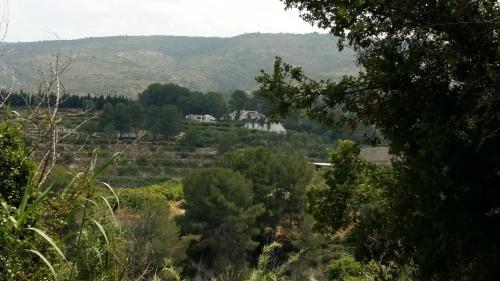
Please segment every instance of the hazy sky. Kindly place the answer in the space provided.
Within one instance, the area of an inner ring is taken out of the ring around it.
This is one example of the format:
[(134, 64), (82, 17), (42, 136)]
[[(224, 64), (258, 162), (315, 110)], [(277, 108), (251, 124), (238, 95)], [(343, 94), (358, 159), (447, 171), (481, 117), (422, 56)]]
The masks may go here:
[(73, 39), (77, 38), (119, 35), (177, 35), (200, 36), (232, 36), (244, 33), (257, 32), (284, 32), (303, 33), (320, 31), (298, 17), (298, 11), (284, 11), (284, 5), (278, 0), (9, 0), (9, 28), (6, 41), (31, 41), (51, 39), (56, 39), (56, 34), (61, 39)]

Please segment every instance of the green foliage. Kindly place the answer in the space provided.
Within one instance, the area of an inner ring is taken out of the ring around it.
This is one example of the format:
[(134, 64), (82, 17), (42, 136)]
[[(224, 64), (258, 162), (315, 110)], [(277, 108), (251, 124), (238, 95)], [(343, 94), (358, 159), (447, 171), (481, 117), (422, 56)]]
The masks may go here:
[(290, 280), (286, 273), (300, 258), (300, 255), (296, 255), (283, 262), (277, 257), (280, 253), (282, 251), (283, 245), (276, 242), (270, 244), (265, 246), (260, 257), (258, 261), (257, 268), (253, 270), (249, 277), (248, 281), (286, 281)]
[(220, 93), (212, 92), (205, 94), (194, 92), (184, 87), (171, 83), (165, 84), (150, 84), (139, 96), (138, 102), (145, 106), (176, 106), (183, 114), (209, 114), (219, 118), (227, 114), (227, 103), (224, 97)]
[(123, 103), (117, 103), (114, 107), (111, 103), (104, 104), (102, 112), (99, 121), (101, 130), (108, 134), (112, 134), (115, 129), (122, 133), (126, 133), (133, 132), (137, 134), (140, 130), (147, 129), (152, 133), (154, 140), (159, 135), (166, 137), (170, 137), (180, 132), (183, 116), (178, 112), (177, 107), (168, 105), (160, 106), (153, 105), (145, 107), (136, 102), (131, 102), (127, 104)]
[[(179, 230), (170, 212), (169, 202), (163, 198), (157, 199), (150, 197), (148, 201), (144, 201), (133, 209), (134, 213), (133, 217), (125, 224), (126, 234), (130, 243), (128, 251), (130, 253), (129, 262), (129, 273), (131, 280), (141, 275), (145, 278), (152, 276), (156, 273), (160, 273), (159, 276), (166, 275), (163, 271), (165, 259), (169, 261), (174, 265), (180, 265), (182, 261), (186, 258), (186, 250), (189, 242), (187, 238), (180, 239)], [(148, 269), (148, 273), (142, 275), (146, 269)], [(171, 280), (167, 279), (162, 278), (162, 280)]]
[(314, 225), (316, 222), (312, 216), (306, 213), (302, 216), (302, 220), (297, 223), (298, 225), (297, 229), (290, 234), (290, 240), (293, 250), (287, 250), (287, 254), (292, 256), (296, 253), (300, 253), (300, 259), (298, 259), (290, 269), (290, 278), (295, 281), (304, 280), (308, 280), (314, 278), (318, 280), (323, 280), (323, 272), (329, 261), (339, 252), (344, 251), (344, 247), (342, 241), (334, 240), (330, 236), (319, 233), (313, 229)]
[(66, 188), (71, 184), (75, 177), (73, 172), (64, 166), (60, 165), (55, 167), (49, 175), (44, 186), (46, 189), (50, 186), (52, 186), (51, 188), (52, 192), (63, 192), (65, 188)]
[[(25, 224), (18, 226), (17, 208), (10, 206), (3, 202), (0, 211), (0, 280), (24, 280), (27, 278), (31, 278), (39, 280), (49, 280), (59, 275), (54, 271), (64, 270), (66, 264), (55, 251), (51, 244), (38, 233), (29, 229)], [(32, 226), (43, 229), (47, 232), (47, 228), (43, 223), (42, 211), (38, 210), (27, 215), (25, 220)], [(55, 235), (50, 231), (50, 235)], [(40, 232), (46, 235), (45, 232)]]
[[(95, 184), (96, 178), (100, 176), (119, 154), (114, 155), (98, 166), (97, 161), (97, 153), (94, 152), (92, 160), (88, 167), (84, 177), (69, 186), (75, 202), (69, 206), (68, 213), (65, 218), (66, 224), (60, 232), (63, 236), (66, 249), (66, 256), (70, 266), (66, 273), (68, 280), (120, 280), (126, 270), (125, 263), (125, 242), (116, 221), (112, 206), (119, 205), (119, 200), (113, 189), (107, 183), (102, 183), (103, 188), (99, 189)], [(63, 191), (61, 199), (65, 199)]]
[(12, 124), (6, 123), (2, 123), (0, 126), (0, 201), (5, 201), (10, 205), (18, 207), (21, 202), (24, 190), (28, 184), (34, 168), (34, 162), (27, 156), (27, 149), (24, 143), (22, 136), (16, 128)]
[(330, 152), (332, 167), (325, 172), (326, 185), (311, 186), (308, 191), (308, 200), (309, 212), (313, 215), (316, 220), (316, 228), (325, 233), (329, 233), (334, 234), (338, 231), (351, 226), (359, 221), (360, 210), (371, 204), (379, 204), (384, 200), (383, 193), (384, 181), (388, 181), (385, 175), (390, 173), (390, 167), (376, 165), (360, 158), (359, 156), (360, 150), (354, 142), (350, 141), (340, 141), (334, 150)]
[(22, 280), (27, 278), (42, 279), (56, 278), (55, 268), (59, 268), (62, 263), (51, 247), (56, 243), (47, 243), (52, 240), (40, 229), (48, 230), (42, 219), (41, 204), (48, 193), (40, 194), (33, 183), (34, 163), (27, 154), (27, 150), (20, 133), (14, 126), (8, 123), (1, 123), (0, 128), (0, 232), (0, 280)]
[(202, 262), (218, 271), (222, 271), (227, 264), (231, 264), (240, 269), (244, 265), (247, 251), (253, 251), (258, 244), (251, 238), (259, 232), (256, 228), (255, 220), (263, 212), (261, 204), (254, 204), (254, 200), (251, 183), (238, 173), (228, 169), (215, 167), (201, 169), (191, 173), (184, 179), (183, 184), (185, 200), (185, 216), (182, 221), (183, 230), (200, 236), (200, 240), (189, 249), (195, 261), (199, 258)]
[(159, 134), (163, 135), (164, 137), (168, 137), (176, 135), (180, 131), (182, 119), (182, 115), (180, 114), (175, 106), (170, 106), (165, 106), (160, 107), (156, 106), (151, 106), (147, 108), (147, 112), (144, 117), (146, 121), (146, 128), (150, 130), (155, 138)]
[(249, 105), (249, 101), (250, 99), (245, 91), (239, 90), (237, 90), (232, 93), (230, 103), (229, 103), (231, 110), (234, 110), (239, 111), (245, 109), (251, 109), (247, 106)]
[(206, 113), (211, 115), (218, 119), (225, 116), (228, 112), (228, 106), (225, 98), (222, 94), (214, 92), (209, 92), (203, 96), (204, 100), (202, 103), (202, 107), (205, 107), (204, 111), (206, 111)]
[(144, 204), (152, 200), (155, 201), (161, 200), (172, 201), (178, 201), (183, 199), (183, 188), (181, 184), (180, 180), (174, 179), (163, 183), (137, 188), (128, 188), (116, 189), (120, 199), (122, 206), (133, 208), (140, 208)]
[[(500, 10), (497, 1), (384, 1), (383, 5), (378, 1), (326, 1), (284, 0), (288, 7), (298, 7), (304, 18), (340, 37), (339, 47), (349, 45), (357, 51), (359, 64), (364, 68), (357, 76), (348, 76), (337, 82), (312, 80), (307, 78), (303, 70), (277, 59), (273, 74), (264, 74), (258, 78), (269, 97), (279, 105), (274, 108), (281, 113), (296, 109), (305, 110), (311, 118), (332, 126), (338, 121), (333, 113), (337, 108), (349, 113), (351, 118), (376, 126), (388, 141), (393, 158), (393, 184), (380, 185), (386, 197), (386, 207), (375, 207), (367, 212), (358, 211), (365, 216), (358, 228), (357, 254), (367, 260), (374, 259), (388, 266), (412, 266), (416, 269), (415, 278), (419, 280), (493, 280), (498, 278), (500, 263), (499, 192), (500, 119), (499, 115), (500, 101), (494, 93), (499, 93), (500, 68), (497, 62), (500, 58), (498, 21)], [(338, 211), (348, 207), (339, 202)], [(365, 241), (377, 241), (367, 245)]]
[(328, 266), (326, 270), (326, 280), (331, 281), (367, 281), (371, 279), (366, 278), (363, 271), (363, 265), (358, 262), (351, 256), (343, 255), (337, 259), (333, 260)]
[(262, 229), (269, 227), (275, 229), (278, 224), (287, 224), (298, 219), (301, 215), (304, 209), (305, 195), (305, 187), (312, 176), (312, 168), (308, 165), (303, 157), (297, 154), (277, 154), (263, 147), (245, 150), (241, 152), (237, 151), (230, 152), (222, 156), (218, 160), (216, 165), (233, 170), (240, 173), (245, 177), (251, 181), (256, 202), (264, 205), (266, 212), (258, 219)]

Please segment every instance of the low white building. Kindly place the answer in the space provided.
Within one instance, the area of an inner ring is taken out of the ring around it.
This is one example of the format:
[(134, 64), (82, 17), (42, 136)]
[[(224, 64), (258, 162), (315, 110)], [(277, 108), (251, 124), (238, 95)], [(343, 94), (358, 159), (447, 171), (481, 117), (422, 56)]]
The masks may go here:
[(245, 128), (253, 130), (258, 130), (267, 132), (271, 132), (281, 134), (285, 134), (288, 132), (287, 131), (280, 122), (266, 122), (262, 123), (254, 122), (246, 122), (245, 124)]
[(266, 118), (267, 117), (263, 114), (256, 111), (251, 111), (243, 109), (244, 110), (238, 111), (234, 111), (229, 114), (229, 116), (231, 120), (250, 121), (256, 121), (261, 120)]
[(190, 114), (186, 116), (186, 119), (191, 120), (202, 122), (215, 122), (216, 120), (216, 118), (212, 116), (207, 114), (203, 115)]
[(121, 139), (135, 139), (137, 138), (137, 134), (134, 132), (122, 132), (118, 134), (118, 137)]

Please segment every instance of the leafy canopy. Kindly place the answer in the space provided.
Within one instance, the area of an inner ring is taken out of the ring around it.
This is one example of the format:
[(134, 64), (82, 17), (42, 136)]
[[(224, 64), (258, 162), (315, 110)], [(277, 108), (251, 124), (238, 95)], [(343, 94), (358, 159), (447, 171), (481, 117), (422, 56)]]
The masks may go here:
[(18, 207), (21, 201), (24, 191), (27, 186), (34, 169), (34, 162), (27, 156), (27, 148), (20, 133), (12, 124), (6, 123), (2, 123), (0, 126), (0, 201), (6, 201), (9, 205)]
[(251, 237), (259, 233), (255, 226), (255, 220), (262, 212), (262, 206), (253, 202), (253, 194), (250, 182), (238, 173), (228, 169), (216, 167), (195, 170), (183, 180), (183, 190), (186, 202), (185, 207), (186, 213), (182, 220), (183, 224), (183, 230), (196, 235), (200, 235), (199, 241), (191, 247), (190, 254), (202, 258), (204, 263), (218, 270), (222, 270), (225, 264), (232, 264), (236, 266), (243, 266), (245, 262), (245, 252), (254, 250), (257, 245)]
[(395, 1), (362, 0), (350, 1), (283, 0), (288, 7), (297, 7), (304, 18), (340, 37), (339, 47), (349, 46), (357, 51), (357, 60), (363, 70), (356, 76), (347, 76), (337, 82), (311, 80), (301, 70), (278, 59), (271, 74), (264, 73), (257, 79), (275, 106), (274, 111), (283, 114), (299, 109), (304, 110), (312, 118), (332, 126), (338, 121), (333, 114), (337, 108), (347, 112), (351, 117), (377, 127), (389, 142), (393, 159), (393, 176), (396, 184), (386, 187), (391, 215), (376, 216), (361, 238), (388, 239), (394, 247), (388, 248), (392, 253), (368, 249), (360, 242), (356, 248), (365, 248), (363, 258), (380, 260), (387, 264), (414, 265), (416, 278), (420, 280), (492, 280), (497, 278), (500, 265), (500, 152), (500, 79), (500, 5), (498, 1)]

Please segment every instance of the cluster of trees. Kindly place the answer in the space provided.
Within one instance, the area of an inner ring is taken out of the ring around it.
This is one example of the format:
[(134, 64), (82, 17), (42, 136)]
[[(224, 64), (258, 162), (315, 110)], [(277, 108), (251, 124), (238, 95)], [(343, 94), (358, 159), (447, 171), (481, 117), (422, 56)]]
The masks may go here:
[(230, 152), (224, 155), (211, 167), (196, 170), (185, 177), (183, 184), (186, 214), (181, 220), (182, 232), (193, 234), (200, 237), (187, 251), (193, 261), (200, 263), (216, 275), (225, 273), (228, 267), (239, 272), (246, 268), (255, 264), (264, 246), (273, 242), (279, 242), (288, 246), (281, 253), (281, 259), (276, 263), (283, 262), (287, 255), (300, 252), (301, 248), (306, 248), (311, 241), (298, 242), (298, 236), (304, 225), (306, 186), (311, 181), (312, 169), (302, 156), (291, 154), (276, 154), (262, 147), (252, 149)]
[(178, 107), (179, 110), (185, 114), (209, 114), (217, 118), (223, 117), (232, 111), (245, 109), (250, 110), (257, 110), (264, 113), (267, 111), (267, 107), (268, 101), (257, 91), (251, 94), (251, 95), (241, 90), (237, 90), (230, 94), (229, 96), (214, 92), (203, 93), (195, 92), (181, 86), (170, 83), (165, 84), (153, 84), (147, 87), (139, 96), (138, 101), (145, 106), (152, 105), (172, 105)]
[(269, 101), (262, 95), (261, 91), (254, 91), (251, 96), (245, 92), (241, 90), (237, 90), (232, 93), (231, 98), (229, 102), (230, 109), (234, 111), (234, 110), (238, 111), (243, 110), (254, 110), (265, 114), (267, 113)]
[(498, 280), (500, 265), (500, 178), (498, 172), (500, 168), (500, 101), (498, 97), (500, 81), (500, 32), (498, 23), (500, 8), (497, 1), (392, 1), (325, 1), (283, 0), (287, 6), (298, 8), (306, 20), (317, 24), (340, 38), (339, 47), (352, 46), (358, 53), (358, 61), (364, 70), (355, 76), (347, 76), (338, 82), (310, 80), (300, 69), (277, 59), (273, 74), (264, 73), (258, 79), (267, 94), (276, 104), (274, 111), (284, 114), (294, 110), (303, 110), (311, 118), (333, 127), (335, 122), (334, 109), (341, 109), (354, 119), (377, 127), (385, 137), (394, 156), (391, 169), (380, 169), (359, 160), (354, 144), (343, 143), (332, 159), (334, 167), (328, 178), (329, 188), (314, 191), (309, 203), (322, 231), (333, 234), (343, 230), (351, 242), (356, 259), (361, 262), (375, 261), (391, 271), (395, 280), (406, 274), (416, 280)]
[(148, 86), (143, 92), (139, 94), (138, 102), (145, 106), (155, 105), (160, 106), (169, 105), (177, 107), (179, 111), (185, 114), (209, 114), (217, 118), (223, 117), (228, 111), (226, 98), (222, 94), (213, 92), (205, 93), (195, 92), (181, 86), (170, 83), (166, 84), (153, 84)]
[(177, 107), (168, 105), (160, 106), (153, 105), (145, 107), (138, 103), (133, 102), (131, 103), (119, 103), (113, 106), (112, 104), (105, 104), (99, 119), (99, 128), (105, 132), (110, 132), (119, 131), (120, 133), (133, 132), (137, 135), (140, 130), (148, 130), (152, 134), (154, 140), (159, 134), (167, 138), (176, 134), (180, 131), (182, 125), (183, 115), (177, 109)]
[[(258, 110), (265, 113), (267, 109), (267, 100), (262, 97), (258, 91), (251, 94), (238, 90), (228, 95), (215, 92), (204, 93), (193, 91), (187, 88), (172, 83), (160, 84), (156, 83), (150, 85), (138, 96), (138, 100), (133, 100), (124, 96), (118, 95), (83, 95), (65, 94), (60, 97), (59, 106), (61, 109), (68, 108), (91, 110), (102, 110), (105, 104), (117, 105), (119, 103), (138, 103), (145, 107), (152, 106), (176, 106), (178, 110), (184, 114), (209, 114), (217, 118), (227, 115), (230, 111), (246, 109), (251, 110)], [(46, 97), (21, 91), (19, 92), (9, 93), (4, 90), (0, 90), (0, 101), (6, 97), (10, 97), (6, 103), (12, 106), (30, 106), (50, 104), (55, 104), (56, 99), (56, 95), (50, 95)]]
[[(119, 192), (120, 201), (114, 192), (97, 188), (93, 180), (111, 161), (104, 162), (103, 166), (90, 166), (85, 176), (60, 166), (51, 173), (46, 184), (36, 189), (31, 185), (34, 163), (27, 154), (28, 149), (22, 141), (22, 136), (13, 125), (0, 126), (0, 147), (2, 151), (2, 179), (0, 235), (1, 246), (4, 251), (0, 252), (0, 277), (7, 280), (23, 279), (27, 276), (39, 279), (84, 280), (108, 279), (113, 280), (135, 280), (139, 277), (145, 280), (180, 280), (180, 273), (185, 278), (205, 276), (219, 280), (304, 280), (311, 277), (310, 268), (326, 268), (326, 276), (361, 276), (365, 267), (361, 264), (343, 257), (326, 267), (331, 242), (327, 237), (312, 231), (314, 220), (306, 214), (306, 186), (311, 183), (312, 168), (302, 156), (294, 154), (279, 154), (262, 147), (241, 151), (232, 151), (219, 158), (212, 166), (194, 171), (185, 177), (181, 191), (168, 185)], [(185, 215), (178, 216), (178, 222), (173, 218), (171, 200), (184, 200)], [(118, 216), (121, 229), (116, 226)], [(26, 258), (27, 253), (32, 253), (32, 258)]]
[[(177, 134), (182, 126), (180, 115), (195, 114), (208, 114), (220, 118), (233, 111), (250, 110), (256, 110), (266, 114), (270, 103), (259, 90), (249, 94), (239, 89), (228, 95), (213, 92), (205, 93), (195, 92), (175, 84), (167, 84), (152, 84), (140, 94), (138, 100), (134, 100), (121, 96), (93, 96), (89, 95), (84, 96), (65, 94), (60, 98), (58, 108), (63, 109), (68, 108), (92, 111), (98, 115), (98, 119), (92, 118), (83, 126), (83, 130), (91, 134), (95, 132), (104, 132), (109, 135), (117, 131), (121, 133), (128, 132), (137, 133), (142, 130), (150, 131), (154, 139), (160, 135), (168, 137)], [(328, 129), (316, 122), (297, 114), (282, 120), (286, 127), (294, 130), (322, 135), (333, 140), (344, 137), (359, 138), (374, 134), (374, 129), (363, 127), (353, 130), (344, 124), (332, 130)], [(33, 106), (40, 105), (44, 106), (48, 103), (53, 106), (56, 101), (55, 95), (48, 95), (48, 98), (41, 99), (41, 96), (22, 92), (10, 94), (4, 91), (0, 93), (0, 97), (10, 97), (6, 104), (13, 106)], [(192, 136), (186, 140), (193, 146), (199, 146), (208, 141), (200, 140), (200, 136)], [(223, 138), (215, 140), (217, 146), (221, 148), (231, 140), (236, 141), (233, 133), (227, 140)], [(338, 112), (339, 117), (343, 114)], [(227, 151), (229, 147), (222, 150)]]
[[(85, 130), (89, 132), (100, 130), (109, 133), (116, 131), (122, 132), (138, 132), (142, 130), (147, 130), (152, 133), (154, 140), (159, 135), (167, 137), (174, 135), (179, 132), (182, 126), (182, 115), (191, 114), (209, 114), (217, 118), (225, 117), (231, 110), (254, 109), (258, 108), (265, 109), (261, 106), (265, 103), (262, 97), (258, 94), (251, 96), (245, 92), (238, 90), (231, 95), (229, 105), (226, 98), (222, 94), (213, 92), (205, 93), (194, 92), (188, 89), (175, 84), (168, 83), (166, 84), (153, 84), (149, 86), (140, 94), (137, 101), (125, 100), (122, 102), (118, 98), (101, 106), (102, 111), (98, 122), (92, 121), (85, 126)], [(86, 104), (91, 108), (93, 99), (87, 104), (87, 99), (83, 99), (76, 96), (70, 96), (69, 100), (74, 99), (80, 101), (83, 107)]]

